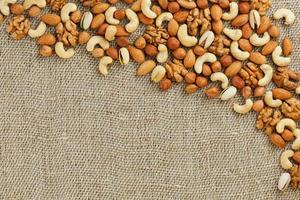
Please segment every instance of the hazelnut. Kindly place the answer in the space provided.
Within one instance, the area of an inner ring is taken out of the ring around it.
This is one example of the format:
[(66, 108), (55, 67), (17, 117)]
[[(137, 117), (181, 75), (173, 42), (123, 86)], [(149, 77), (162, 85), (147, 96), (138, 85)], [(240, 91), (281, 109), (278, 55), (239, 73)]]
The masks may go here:
[(171, 80), (169, 79), (163, 79), (160, 83), (160, 89), (163, 91), (165, 91), (171, 88), (172, 84)]
[(115, 4), (119, 1), (117, 0), (109, 0), (107, 1), (111, 4)]
[(209, 65), (207, 64), (203, 64), (202, 71), (202, 75), (207, 77), (211, 75), (212, 73), (212, 71)]
[(125, 18), (126, 14), (125, 15), (125, 10), (123, 9), (119, 9), (115, 11), (114, 14), (114, 18), (119, 19), (117, 20), (121, 20)]
[(85, 31), (81, 32), (80, 31), (78, 38), (78, 43), (81, 44), (86, 44), (89, 40), (91, 36), (89, 35), (91, 34)]
[(211, 87), (207, 89), (204, 91), (204, 92), (208, 98), (217, 98), (215, 97), (219, 96), (220, 92), (219, 88), (215, 87)]
[(246, 99), (250, 98), (252, 95), (252, 90), (250, 86), (247, 86), (243, 88), (241, 92), (242, 96)]
[(298, 164), (300, 164), (300, 151), (296, 151), (295, 153), (294, 151), (293, 160)]
[(198, 45), (194, 47), (193, 50), (195, 55), (200, 56), (204, 55), (206, 53), (206, 49), (205, 49), (199, 45)]
[(198, 87), (201, 88), (206, 87), (208, 84), (208, 79), (207, 78), (202, 76), (199, 76), (197, 77), (195, 82)]
[(180, 47), (180, 41), (175, 37), (170, 37), (167, 41), (167, 47), (172, 50), (175, 50)]
[(254, 97), (259, 97), (264, 96), (266, 89), (265, 87), (256, 87), (254, 90)]
[(180, 6), (177, 2), (173, 1), (174, 2), (169, 2), (168, 5), (168, 11), (172, 13), (175, 13), (179, 11), (180, 10)]
[(227, 55), (222, 56), (220, 59), (220, 61), (223, 67), (225, 68), (229, 66), (233, 63), (233, 59), (232, 56), (227, 54)]
[(136, 48), (140, 49), (144, 49), (146, 45), (146, 43), (145, 39), (141, 36), (140, 36), (135, 40), (134, 44)]
[(271, 37), (276, 38), (280, 36), (280, 31), (279, 27), (278, 27), (274, 25), (272, 25), (268, 30), (268, 32)]
[(10, 9), (12, 13), (12, 14), (19, 15), (23, 14), (24, 12), (24, 8), (22, 4), (19, 4), (15, 3), (17, 4), (12, 4), (10, 8)]
[(176, 50), (172, 52), (173, 56), (177, 59), (181, 60), (185, 58), (186, 54), (186, 53), (185, 49), (181, 48), (177, 48)]
[(151, 56), (156, 56), (158, 54), (158, 50), (156, 46), (155, 48), (155, 46), (151, 44), (147, 44), (144, 50), (145, 50), (145, 52), (148, 56), (153, 57)]
[(118, 58), (118, 52), (116, 48), (111, 47), (109, 48), (105, 51), (107, 55), (111, 57), (112, 59), (117, 60)]
[(223, 9), (227, 9), (228, 8), (230, 3), (229, 0), (219, 0), (219, 6)]
[(259, 112), (264, 108), (264, 104), (263, 100), (258, 100), (254, 102), (252, 108), (255, 112)]
[(117, 37), (116, 40), (117, 45), (120, 47), (125, 47), (129, 45), (130, 44), (129, 39), (128, 37), (120, 36), (122, 37)]
[(33, 6), (29, 9), (28, 13), (30, 17), (36, 17), (40, 15), (41, 11), (41, 9), (37, 6)]
[(188, 72), (185, 76), (185, 81), (189, 84), (194, 83), (196, 79), (196, 75), (197, 76), (195, 72)]
[(238, 6), (239, 10), (240, 13), (243, 14), (248, 14), (249, 13), (251, 8), (250, 9), (250, 4), (247, 2), (240, 2)]
[(211, 64), (211, 68), (213, 72), (218, 72), (222, 70), (222, 67), (220, 62), (218, 61), (215, 62)]
[(50, 46), (46, 45), (42, 45), (39, 52), (41, 56), (46, 57), (52, 56), (53, 52), (52, 48)]
[(162, 12), (160, 7), (157, 5), (153, 5), (151, 9), (154, 13), (156, 13), (157, 16), (161, 14), (161, 12)]
[(101, 48), (96, 48), (91, 52), (93, 57), (95, 58), (99, 58), (104, 56), (104, 50)]
[(208, 7), (208, 0), (197, 0), (196, 2), (199, 8), (204, 9)]
[(186, 86), (185, 91), (189, 94), (194, 93), (198, 90), (198, 86), (194, 84), (190, 84)]
[(237, 75), (233, 77), (231, 81), (232, 85), (238, 89), (241, 89), (245, 87), (245, 81), (239, 76)]

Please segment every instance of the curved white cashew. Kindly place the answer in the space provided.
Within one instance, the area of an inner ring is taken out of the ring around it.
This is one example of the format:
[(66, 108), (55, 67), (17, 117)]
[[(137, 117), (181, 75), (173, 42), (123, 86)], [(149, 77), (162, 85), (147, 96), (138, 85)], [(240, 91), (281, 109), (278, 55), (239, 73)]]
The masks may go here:
[(117, 34), (117, 30), (116, 26), (112, 25), (108, 25), (105, 32), (105, 39), (108, 41), (113, 41), (115, 38), (116, 32)]
[(250, 57), (250, 53), (246, 51), (243, 51), (239, 49), (239, 45), (237, 41), (233, 41), (230, 46), (230, 49), (231, 53), (234, 57), (235, 58), (239, 60), (243, 61), (249, 58)]
[(259, 28), (260, 24), (261, 21), (259, 12), (256, 10), (251, 10), (249, 14), (249, 22), (252, 29)]
[(282, 48), (279, 46), (277, 46), (273, 52), (272, 55), (272, 59), (275, 64), (279, 66), (286, 66), (291, 62), (291, 58), (289, 57), (287, 57), (281, 56), (282, 52)]
[(217, 61), (217, 59), (215, 55), (211, 53), (206, 53), (203, 55), (198, 57), (196, 60), (194, 67), (195, 72), (199, 74), (202, 73), (202, 68), (204, 63), (207, 62), (212, 63), (216, 61)]
[(282, 133), (287, 126), (291, 131), (294, 131), (296, 128), (296, 122), (293, 120), (289, 118), (284, 118), (282, 119), (278, 122), (276, 126), (276, 130), (278, 133)]
[(46, 5), (46, 0), (25, 0), (23, 4), (23, 6), (25, 10), (30, 8), (31, 6), (36, 5), (41, 8), (44, 8)]
[(61, 58), (67, 59), (73, 57), (75, 53), (75, 50), (73, 48), (69, 48), (67, 51), (65, 50), (62, 42), (57, 42), (55, 45), (55, 51), (57, 55)]
[(213, 42), (215, 38), (215, 36), (213, 32), (211, 31), (207, 31), (203, 33), (199, 40), (199, 45), (200, 45), (204, 42), (203, 48), (205, 48), (205, 49), (209, 47)]
[(274, 12), (273, 17), (273, 18), (277, 20), (283, 18), (285, 18), (285, 23), (286, 25), (290, 25), (294, 23), (295, 19), (295, 15), (291, 10), (282, 8), (283, 9), (278, 9), (278, 10)]
[(267, 91), (265, 94), (264, 100), (266, 104), (267, 105), (274, 108), (281, 106), (282, 102), (282, 101), (278, 99), (274, 100), (273, 97), (272, 91)]
[(226, 75), (222, 72), (216, 72), (212, 74), (211, 75), (210, 77), (211, 81), (215, 82), (216, 81), (220, 81), (222, 82), (221, 86), (224, 90), (225, 89), (228, 87), (229, 81)]
[(77, 10), (77, 5), (74, 3), (68, 3), (64, 5), (61, 10), (61, 20), (64, 22), (68, 21), (69, 19), (70, 21), (70, 15), (69, 17), (70, 13), (71, 13)]
[(289, 158), (293, 157), (294, 153), (295, 152), (291, 150), (287, 150), (283, 152), (280, 157), (280, 161), (282, 168), (287, 170), (291, 168), (292, 168), (293, 165), (289, 159)]
[(252, 45), (260, 47), (258, 46), (262, 46), (266, 44), (270, 41), (270, 34), (269, 36), (268, 32), (265, 32), (263, 36), (264, 37), (259, 37), (258, 34), (254, 33), (253, 36), (252, 34), (249, 40)]
[(46, 25), (45, 23), (41, 21), (39, 25), (38, 25), (36, 29), (31, 29), (28, 31), (28, 35), (32, 38), (36, 38), (42, 36), (46, 31), (47, 26)]
[(153, 19), (157, 17), (156, 13), (151, 10), (151, 0), (141, 0), (141, 9), (143, 14), (147, 17)]
[(224, 13), (223, 12), (222, 19), (227, 20), (231, 20), (235, 18), (238, 14), (239, 9), (238, 8), (238, 4), (235, 2), (231, 2), (229, 6), (230, 6), (230, 8), (229, 12)]
[(168, 51), (167, 47), (163, 44), (159, 44), (158, 46), (158, 50), (159, 52), (156, 57), (157, 62), (161, 63), (165, 63), (167, 61), (168, 57)]
[(259, 80), (258, 83), (259, 86), (266, 86), (271, 82), (273, 75), (273, 69), (270, 65), (266, 64), (264, 64), (260, 66), (260, 68), (264, 73), (264, 77)]
[(298, 86), (295, 91), (297, 93), (295, 94), (300, 94), (300, 86)]
[(13, 4), (17, 2), (17, 0), (0, 0), (0, 11), (3, 15), (8, 16), (10, 13), (10, 9), (8, 5), (9, 4)]
[(240, 105), (236, 103), (234, 103), (233, 107), (234, 111), (241, 114), (245, 114), (249, 112), (252, 109), (253, 103), (251, 99), (247, 99), (245, 104), (244, 105)]
[(119, 54), (119, 60), (122, 65), (125, 65), (129, 63), (130, 57), (128, 49), (124, 47), (122, 47), (121, 49), (120, 47)]
[(131, 33), (137, 30), (137, 29), (139, 25), (139, 20), (137, 14), (132, 10), (128, 8), (128, 9), (125, 10), (125, 13), (127, 17), (130, 22), (129, 23), (125, 25), (125, 28), (127, 32)]
[(162, 66), (161, 65), (157, 65), (153, 70), (151, 74), (151, 80), (156, 83), (162, 80), (164, 77), (166, 73), (166, 69)]
[(183, 46), (187, 47), (191, 47), (196, 45), (198, 41), (196, 37), (192, 36), (189, 36), (188, 33), (188, 29), (187, 24), (182, 24), (179, 28), (177, 34), (179, 40)]
[(226, 26), (223, 30), (224, 34), (230, 38), (230, 39), (234, 41), (238, 41), (242, 36), (242, 31), (239, 29), (234, 29), (226, 28)]
[(81, 19), (80, 23), (80, 27), (85, 30), (87, 30), (90, 26), (92, 22), (93, 18), (93, 14), (90, 12), (88, 11), (84, 13)]
[(108, 73), (108, 71), (107, 66), (113, 62), (113, 59), (112, 58), (108, 56), (105, 56), (101, 58), (99, 62), (98, 68), (101, 74), (103, 74), (105, 77)]
[(292, 145), (292, 149), (297, 150), (299, 150), (300, 148), (300, 129), (298, 129), (296, 128), (293, 132), (293, 134), (296, 138), (293, 143)]
[(173, 19), (173, 17), (172, 13), (168, 12), (164, 12), (159, 15), (158, 16), (156, 19), (156, 26), (159, 27), (161, 26), (164, 21), (171, 21), (169, 20)]
[(279, 177), (278, 184), (278, 189), (282, 191), (286, 189), (289, 185), (291, 180), (291, 175), (288, 173), (284, 173)]
[(224, 92), (223, 90), (223, 93), (221, 95), (220, 99), (224, 101), (228, 100), (232, 98), (236, 95), (237, 91), (237, 89), (233, 86), (228, 87)]
[(107, 22), (108, 23), (112, 25), (118, 25), (120, 22), (118, 19), (114, 18), (114, 12), (118, 9), (114, 6), (112, 6), (108, 8), (105, 12), (105, 18)]
[(92, 36), (89, 40), (86, 47), (87, 51), (91, 52), (92, 51), (93, 51), (96, 45), (99, 44), (104, 50), (108, 49), (110, 45), (109, 44), (109, 43), (104, 37), (100, 36)]

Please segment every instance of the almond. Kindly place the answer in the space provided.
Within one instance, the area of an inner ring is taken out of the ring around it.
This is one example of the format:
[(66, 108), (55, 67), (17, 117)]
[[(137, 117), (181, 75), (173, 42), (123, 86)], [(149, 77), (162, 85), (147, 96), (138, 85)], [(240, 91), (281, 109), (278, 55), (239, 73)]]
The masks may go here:
[(210, 9), (211, 16), (213, 20), (217, 21), (221, 20), (223, 13), (222, 8), (217, 4), (213, 4)]
[(251, 8), (249, 3), (247, 2), (239, 2), (238, 9), (239, 7), (239, 12), (242, 14), (248, 14), (249, 13)]
[(153, 60), (147, 60), (143, 62), (138, 68), (136, 74), (139, 76), (147, 75), (149, 73), (155, 68), (156, 64)]
[(43, 35), (38, 39), (37, 43), (38, 41), (38, 44), (43, 45), (48, 45), (50, 46), (55, 44), (56, 42), (56, 40), (55, 35), (54, 37), (51, 33), (47, 33)]
[(270, 40), (262, 49), (261, 53), (266, 56), (272, 54), (272, 53), (275, 49), (277, 46), (278, 45), (276, 41), (272, 40)]
[(16, 15), (20, 15), (24, 13), (24, 8), (22, 4), (12, 4), (10, 8), (11, 12)]
[(138, 12), (138, 17), (140, 22), (146, 25), (148, 25), (153, 24), (154, 20), (145, 16), (141, 11), (139, 14)]
[(144, 50), (144, 51), (146, 54), (147, 55), (151, 57), (156, 56), (158, 54), (158, 50), (157, 47), (151, 44), (147, 44)]
[(185, 81), (189, 84), (191, 84), (195, 82), (196, 80), (196, 76), (197, 76), (195, 72), (188, 72), (185, 76)]
[(38, 6), (33, 6), (29, 9), (28, 14), (30, 17), (37, 17), (39, 14), (40, 16), (41, 10)]
[(176, 12), (173, 16), (173, 19), (177, 21), (178, 23), (182, 23), (186, 21), (188, 16), (189, 16), (189, 11), (180, 11)]
[(128, 37), (120, 36), (122, 37), (117, 37), (116, 40), (117, 45), (120, 47), (124, 47), (128, 46), (130, 42)]
[(104, 35), (107, 27), (109, 25), (107, 23), (103, 23), (102, 26), (101, 24), (97, 31), (97, 34), (100, 35)]
[(250, 55), (249, 60), (254, 63), (260, 65), (265, 64), (266, 62), (266, 57), (260, 53), (258, 52), (251, 52)]
[(300, 164), (300, 151), (296, 151), (295, 153), (294, 151), (293, 160), (298, 164)]
[(176, 36), (179, 28), (179, 25), (176, 20), (173, 19), (169, 21), (168, 26), (168, 32), (170, 36)]
[(242, 14), (240, 15), (239, 15), (231, 21), (231, 25), (234, 27), (240, 27), (244, 25), (248, 22), (249, 18), (249, 15), (247, 14)]
[(240, 39), (239, 42), (239, 47), (244, 51), (250, 52), (249, 53), (253, 51), (253, 45), (248, 41), (250, 40), (244, 39)]
[(212, 73), (212, 71), (209, 65), (205, 63), (204, 65), (203, 63), (202, 74), (202, 75), (207, 77), (211, 75)]
[(50, 26), (55, 26), (61, 22), (61, 19), (59, 15), (53, 14), (46, 14), (42, 16), (41, 19), (43, 22)]
[(198, 86), (194, 84), (190, 84), (186, 86), (185, 91), (189, 94), (194, 93), (198, 90)]
[(93, 17), (90, 27), (90, 28), (95, 30), (96, 29), (100, 27), (101, 24), (102, 26), (103, 22), (104, 24), (105, 18), (104, 14), (100, 13), (102, 14), (99, 14)]
[(158, 0), (158, 2), (161, 8), (164, 8), (162, 9), (167, 10), (168, 6), (168, 2), (169, 4), (168, 0)]
[(208, 6), (208, 0), (197, 0), (196, 2), (198, 7), (202, 9), (209, 7)]
[(286, 37), (286, 39), (285, 37), (282, 43), (283, 54), (284, 56), (288, 56), (292, 53), (293, 49), (292, 43), (290, 39), (291, 38)]
[(117, 31), (115, 36), (129, 36), (129, 33), (124, 29), (125, 28), (120, 25), (116, 25)]
[(275, 99), (286, 100), (292, 97), (292, 93), (282, 88), (275, 88), (271, 90), (273, 91), (272, 92), (273, 96)]
[(294, 135), (290, 130), (286, 129), (284, 129), (283, 133), (281, 135), (284, 140), (288, 142), (291, 141), (295, 140), (294, 139)]
[(235, 76), (240, 71), (242, 67), (242, 62), (238, 61), (236, 61), (234, 62), (225, 69), (225, 72), (224, 72), (226, 76), (231, 77)]
[(279, 27), (278, 27), (274, 25), (272, 25), (268, 30), (269, 35), (274, 38), (275, 38), (279, 37), (280, 33), (280, 31)]
[(132, 46), (128, 46), (128, 50), (130, 55), (133, 60), (139, 63), (141, 63), (145, 61), (145, 56), (143, 51)]
[(196, 79), (196, 85), (200, 88), (202, 88), (208, 85), (208, 79), (207, 78), (202, 76), (198, 76)]
[(109, 48), (105, 50), (105, 53), (110, 57), (115, 60), (117, 60), (119, 56), (118, 51), (117, 49), (113, 47), (109, 47)]
[(180, 7), (179, 3), (175, 2), (169, 2), (168, 5), (168, 11), (172, 13), (172, 14), (178, 12), (179, 11), (181, 7)]
[(184, 62), (183, 62), (185, 67), (188, 68), (192, 68), (194, 66), (196, 59), (196, 57), (192, 49), (190, 49), (186, 54), (185, 59), (184, 57)]
[(262, 16), (261, 19), (260, 25), (257, 30), (258, 35), (259, 34), (262, 34), (267, 31), (270, 27), (271, 26), (271, 22), (268, 16)]
[(110, 4), (106, 3), (100, 3), (96, 4), (96, 5), (92, 7), (91, 12), (95, 14), (103, 13), (109, 8)]
[(278, 134), (272, 134), (269, 136), (272, 143), (279, 148), (282, 149), (286, 146), (286, 144), (282, 137)]
[(136, 47), (140, 49), (144, 49), (146, 45), (146, 39), (145, 41), (144, 37), (140, 36), (135, 40), (134, 44), (135, 46)]
[(253, 32), (253, 31), (249, 23), (245, 23), (247, 24), (243, 25), (242, 30), (242, 37), (246, 39), (249, 39)]
[(213, 21), (212, 24), (212, 29), (216, 35), (220, 35), (222, 33), (224, 25), (223, 24), (222, 20), (218, 20), (220, 21)]
[(231, 84), (238, 89), (240, 89), (244, 88), (245, 84), (245, 82), (241, 77), (237, 75), (238, 76), (234, 76), (231, 81)]

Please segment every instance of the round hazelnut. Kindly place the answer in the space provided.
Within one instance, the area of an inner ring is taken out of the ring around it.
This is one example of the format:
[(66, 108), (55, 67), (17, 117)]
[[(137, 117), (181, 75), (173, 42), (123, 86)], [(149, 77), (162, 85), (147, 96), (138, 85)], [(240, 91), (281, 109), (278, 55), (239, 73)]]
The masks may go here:
[(180, 9), (180, 5), (175, 1), (171, 2), (169, 2), (168, 5), (168, 11), (172, 13), (175, 13), (179, 11)]
[(185, 58), (186, 54), (186, 53), (185, 49), (182, 48), (178, 48), (172, 52), (173, 56), (177, 59), (181, 60)]
[(104, 50), (101, 48), (96, 48), (91, 52), (93, 57), (98, 58), (105, 56), (104, 55)]
[(263, 100), (258, 100), (254, 102), (252, 108), (255, 112), (259, 112), (264, 108), (264, 104)]
[(109, 0), (107, 1), (111, 4), (115, 4), (119, 1), (117, 0)]
[(208, 7), (208, 0), (197, 0), (196, 2), (199, 8), (204, 9)]
[(48, 57), (53, 55), (53, 51), (51, 47), (47, 45), (42, 45), (39, 52), (42, 57)]
[(107, 55), (111, 57), (113, 60), (117, 60), (118, 58), (118, 50), (116, 48), (112, 47), (109, 48), (105, 51)]
[(203, 92), (205, 93), (207, 97), (212, 98), (217, 98), (215, 97), (219, 96), (220, 92), (219, 88), (215, 87), (211, 87), (207, 89)]
[(15, 3), (17, 4), (12, 4), (10, 8), (12, 14), (19, 15), (23, 14), (24, 12), (24, 8), (22, 4), (21, 4)]
[(180, 47), (180, 41), (175, 37), (170, 37), (167, 41), (167, 47), (172, 50), (175, 50)]
[(256, 87), (254, 90), (254, 97), (259, 97), (264, 96), (266, 89), (265, 87)]
[(227, 54), (227, 55), (222, 56), (220, 59), (221, 65), (225, 68), (229, 66), (233, 63), (234, 60), (233, 60), (232, 56)]
[(241, 92), (242, 96), (246, 99), (250, 98), (252, 95), (252, 90), (250, 86), (247, 86), (243, 88)]
[(204, 55), (206, 53), (206, 49), (205, 49), (199, 45), (198, 45), (194, 47), (193, 50), (195, 55), (200, 56)]
[(86, 44), (89, 40), (91, 36), (89, 35), (91, 34), (85, 31), (81, 32), (80, 31), (78, 38), (78, 43), (81, 44)]
[(124, 36), (120, 36), (122, 37), (117, 37), (116, 40), (116, 42), (119, 47), (125, 47), (129, 45), (130, 43), (129, 38)]
[(158, 50), (156, 46), (155, 48), (155, 46), (151, 44), (147, 44), (144, 50), (147, 55), (151, 57), (154, 56), (156, 56), (158, 54)]
[(215, 62), (211, 64), (211, 68), (213, 72), (218, 72), (222, 70), (222, 67), (220, 62), (218, 61)]
[(160, 83), (160, 89), (163, 91), (165, 91), (171, 88), (172, 84), (171, 80), (169, 79), (163, 79)]
[(229, 0), (219, 0), (219, 6), (223, 9), (227, 9), (228, 8), (230, 3)]
[(146, 43), (145, 39), (141, 36), (140, 36), (135, 40), (134, 44), (136, 48), (140, 49), (144, 49), (146, 45)]
[(119, 19), (117, 20), (121, 20), (125, 18), (126, 14), (125, 15), (125, 10), (123, 9), (119, 9), (115, 11), (114, 14), (114, 18)]
[(202, 75), (207, 77), (211, 75), (212, 73), (212, 71), (209, 65), (207, 64), (203, 64), (202, 71)]
[(243, 14), (248, 14), (249, 13), (251, 8), (250, 9), (250, 4), (247, 2), (240, 2), (238, 6), (239, 10), (240, 13)]
[(231, 81), (231, 84), (238, 89), (241, 89), (245, 87), (245, 81), (239, 76), (237, 75), (233, 77)]
[(196, 80), (196, 76), (197, 76), (195, 72), (188, 72), (185, 76), (185, 81), (189, 84), (191, 84), (195, 82)]
[(30, 17), (36, 17), (40, 15), (41, 11), (41, 9), (37, 6), (33, 6), (29, 9), (28, 13)]
[(198, 87), (201, 88), (206, 87), (208, 84), (208, 79), (207, 78), (202, 76), (199, 76), (197, 77), (195, 82)]

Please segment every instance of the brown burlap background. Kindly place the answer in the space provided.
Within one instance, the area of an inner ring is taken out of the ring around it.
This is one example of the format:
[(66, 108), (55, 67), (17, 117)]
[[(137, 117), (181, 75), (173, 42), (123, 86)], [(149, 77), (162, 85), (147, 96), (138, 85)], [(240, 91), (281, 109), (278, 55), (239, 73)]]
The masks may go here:
[[(34, 41), (28, 38), (19, 42), (11, 40), (2, 24), (0, 31), (0, 199), (300, 199), (300, 193), (291, 189), (281, 193), (277, 189), (277, 180), (282, 171), (278, 161), (281, 151), (272, 146), (265, 135), (255, 129), (255, 113), (242, 116), (232, 112), (232, 103), (238, 99), (227, 102), (216, 100), (207, 100), (201, 92), (189, 96), (184, 93), (182, 83), (166, 93), (160, 92), (157, 86), (149, 81), (149, 77), (135, 77), (136, 64), (123, 67), (117, 64), (111, 68), (110, 73), (106, 78), (101, 77), (97, 70), (97, 63), (82, 47), (78, 49), (75, 58), (68, 60), (62, 60), (55, 57), (42, 59), (37, 55), (38, 48)], [(300, 24), (297, 20), (292, 27), (284, 30), (282, 34), (292, 36), (295, 47), (292, 66), (299, 69)], [(285, 7), (292, 9), (300, 19), (300, 2), (296, 0), (273, 1), (274, 8)]]

